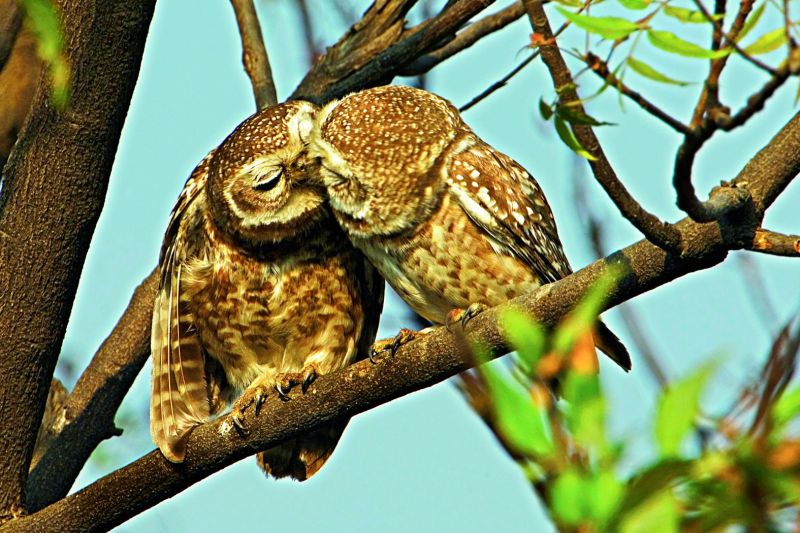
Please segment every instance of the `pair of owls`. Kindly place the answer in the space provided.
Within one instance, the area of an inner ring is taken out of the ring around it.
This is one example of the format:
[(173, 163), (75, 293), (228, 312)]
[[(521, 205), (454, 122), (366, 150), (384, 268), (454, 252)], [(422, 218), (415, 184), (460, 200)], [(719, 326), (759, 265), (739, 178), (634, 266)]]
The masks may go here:
[[(359, 92), (319, 109), (307, 102), (290, 102), (265, 109), (250, 117), (200, 163), (185, 185), (170, 220), (161, 253), (161, 281), (154, 312), (152, 334), (153, 363), (150, 434), (169, 461), (182, 461), (188, 432), (232, 403), (232, 421), (242, 432), (242, 413), (249, 408), (259, 409), (267, 394), (279, 393), (295, 385), (307, 386), (315, 377), (341, 368), (366, 355), (374, 339), (383, 301), (383, 276), (416, 312), (434, 324), (445, 324), (452, 309), (496, 305), (572, 272), (560, 244), (553, 215), (538, 184), (519, 164), (477, 138), (450, 103), (428, 92), (408, 87), (388, 86)], [(258, 454), (260, 467), (275, 477), (289, 476), (302, 480), (314, 474), (329, 457), (347, 421), (343, 420)], [(601, 325), (596, 336), (597, 345), (626, 370), (631, 367), (627, 351), (612, 333)]]

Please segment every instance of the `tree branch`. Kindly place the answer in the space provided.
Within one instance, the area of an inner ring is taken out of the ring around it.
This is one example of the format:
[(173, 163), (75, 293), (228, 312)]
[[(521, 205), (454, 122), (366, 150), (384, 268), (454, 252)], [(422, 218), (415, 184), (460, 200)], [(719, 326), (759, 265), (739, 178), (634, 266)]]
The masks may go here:
[(502, 29), (522, 17), (525, 13), (524, 7), (520, 1), (500, 11), (485, 17), (468, 26), (460, 32), (451, 40), (442, 46), (417, 58), (398, 73), (402, 76), (414, 76), (428, 72), (437, 65), (458, 53), (470, 47), (484, 37)]
[(800, 256), (800, 235), (786, 235), (760, 228), (756, 230), (752, 245), (749, 249), (753, 251), (774, 255), (789, 256), (793, 257)]
[(261, 109), (277, 104), (278, 100), (268, 56), (253, 0), (230, 0), (234, 9), (242, 43), (242, 61), (246, 72), (251, 81), (257, 109)]
[[(179, 492), (220, 469), (257, 452), (330, 421), (360, 413), (408, 393), (430, 386), (466, 369), (469, 365), (460, 355), (461, 342), (442, 327), (400, 348), (396, 357), (380, 360), (376, 366), (366, 360), (329, 375), (321, 376), (305, 394), (294, 393), (289, 403), (270, 397), (258, 418), (248, 411), (244, 423), (251, 429), (248, 437), (239, 437), (226, 417), (197, 428), (189, 438), (186, 462), (171, 465), (157, 450), (104, 477), (80, 491), (32, 515), (9, 522), (1, 531), (64, 530), (96, 531), (108, 529)], [(740, 247), (742, 241), (753, 236), (755, 229), (747, 218), (739, 220), (730, 217), (712, 224), (698, 224), (687, 218), (674, 225), (686, 246), (681, 255), (668, 252), (646, 240), (638, 242), (563, 279), (506, 303), (524, 310), (546, 325), (554, 325), (573, 308), (587, 290), (612, 265), (622, 265), (627, 273), (608, 295), (606, 309), (692, 272), (713, 266), (724, 260), (729, 249)], [(733, 182), (737, 187), (749, 186), (755, 214), (762, 214), (800, 169), (800, 117), (799, 113), (745, 167)], [(496, 322), (503, 306), (483, 312), (471, 321), (467, 330), (468, 340), (484, 344), (495, 358), (508, 351)]]
[[(304, 99), (320, 104), (345, 95), (354, 91), (387, 83), (417, 57), (452, 34), (471, 18), (492, 4), (495, 0), (460, 0), (435, 17), (406, 32), (402, 31), (405, 14), (414, 2), (384, 0), (373, 5), (362, 20), (358, 23), (324, 56), (324, 60), (314, 66), (289, 98), (294, 99)], [(373, 42), (354, 53), (355, 47), (369, 37)], [(385, 26), (386, 31), (376, 34), (375, 30)]]
[(3, 453), (0, 457), (0, 514), (7, 517), (22, 511), (30, 458), (89, 243), (104, 200), (114, 155), (139, 69), (147, 31), (152, 15), (155, 0), (138, 0), (112, 3), (66, 0), (61, 4), (67, 58), (75, 75), (71, 85), (72, 98), (66, 110), (60, 113), (51, 105), (48, 84), (41, 84), (32, 110), (4, 172), (4, 180), (0, 198), (0, 295), (0, 375), (0, 402), (4, 410), (0, 431)]
[(584, 58), (584, 60), (589, 69), (603, 79), (609, 86), (613, 87), (621, 94), (627, 97), (638, 105), (645, 111), (663, 122), (678, 132), (687, 135), (691, 133), (690, 128), (681, 122), (662, 110), (639, 93), (631, 89), (613, 74), (609, 68), (606, 62), (591, 52), (587, 52)]
[(103, 343), (80, 378), (49, 429), (53, 436), (32, 467), (27, 486), (27, 508), (29, 512), (35, 511), (65, 496), (93, 451), (104, 439), (120, 434), (114, 423), (115, 415), (125, 395), (150, 354), (150, 328), (154, 299), (158, 283), (157, 268), (137, 287), (127, 308), (107, 339)]
[[(663, 222), (643, 208), (632, 196), (620, 181), (603, 151), (598, 139), (589, 125), (576, 125), (572, 126), (573, 132), (580, 143), (595, 159), (589, 163), (596, 178), (623, 215), (628, 220), (650, 241), (667, 250), (675, 251), (681, 248), (681, 234), (673, 225)], [(542, 58), (549, 71), (562, 104), (572, 106), (580, 112), (584, 112), (572, 76), (556, 43), (541, 0), (524, 0), (525, 6), (535, 32), (541, 37), (540, 47)]]

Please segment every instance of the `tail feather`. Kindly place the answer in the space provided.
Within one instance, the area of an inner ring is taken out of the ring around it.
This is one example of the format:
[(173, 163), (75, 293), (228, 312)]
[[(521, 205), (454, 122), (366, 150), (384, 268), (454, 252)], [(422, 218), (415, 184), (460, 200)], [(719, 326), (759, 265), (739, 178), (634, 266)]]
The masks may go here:
[(619, 339), (602, 321), (598, 321), (594, 333), (594, 339), (596, 347), (604, 353), (619, 366), (627, 372), (631, 371), (632, 363), (629, 352)]
[(290, 477), (301, 482), (314, 475), (326, 462), (333, 452), (343, 432), (348, 420), (321, 427), (314, 431), (296, 438), (258, 454), (257, 459), (258, 464), (267, 475), (277, 478)]

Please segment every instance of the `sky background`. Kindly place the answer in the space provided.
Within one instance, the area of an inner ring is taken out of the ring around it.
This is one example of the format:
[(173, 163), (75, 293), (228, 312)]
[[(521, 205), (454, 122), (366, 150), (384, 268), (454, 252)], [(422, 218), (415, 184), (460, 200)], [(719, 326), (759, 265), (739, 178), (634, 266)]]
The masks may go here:
[[(546, 520), (525, 478), (450, 383), (443, 383), (360, 415), (352, 421), (332, 458), (315, 477), (304, 483), (266, 480), (251, 458), (234, 465), (118, 527), (119, 531), (287, 530), (301, 527), (306, 531), (546, 531)], [(121, 139), (104, 210), (95, 233), (64, 344), (58, 373), (70, 387), (126, 306), (133, 289), (154, 267), (169, 213), (186, 178), (198, 161), (256, 108), (240, 60), (240, 43), (232, 10), (226, 1), (171, 0), (158, 2), (139, 79)], [(722, 356), (724, 362), (707, 398), (711, 405), (724, 405), (740, 383), (756, 375), (769, 347), (771, 335), (797, 310), (800, 303), (800, 262), (752, 254), (780, 320), (770, 324), (750, 300), (739, 253), (732, 253), (723, 265), (679, 279), (628, 304), (637, 314), (668, 376), (679, 377), (709, 357)], [(538, 99), (553, 100), (554, 94), (544, 67), (537, 60), (496, 94), (463, 115), (480, 136), (524, 165), (538, 178), (553, 208), (568, 257), (577, 269), (594, 259), (574, 206), (575, 179), (586, 190), (591, 208), (600, 216), (610, 249), (619, 249), (641, 237), (618, 213), (586, 169), (558, 140), (550, 123), (544, 123), (537, 112)], [(680, 218), (671, 184), (672, 160), (680, 138), (671, 130), (608, 91), (589, 104), (590, 114), (618, 125), (596, 130), (621, 179), (646, 208), (668, 221)], [(525, 57), (530, 28), (525, 18), (437, 68), (428, 78), (428, 88), (461, 106)], [(632, 443), (631, 466), (647, 460), (656, 388), (613, 309), (605, 319), (633, 351), (634, 371), (628, 376), (604, 361), (601, 376), (612, 407), (611, 427), (614, 434)], [(731, 179), (795, 112), (796, 81), (791, 81), (746, 128), (714, 138), (696, 162), (694, 183), (702, 195), (722, 179)], [(76, 489), (151, 450), (147, 425), (150, 367), (149, 362), (126, 398), (116, 423), (125, 429), (123, 436), (102, 444), (76, 484)], [(279, 96), (285, 99), (306, 71), (308, 59), (297, 14), (287, 0), (258, 3)], [(625, 80), (682, 119), (689, 116), (699, 85), (684, 89), (656, 84), (630, 74)], [(723, 80), (723, 99), (737, 108), (764, 76), (735, 59)], [(670, 56), (643, 45), (638, 55), (680, 79), (700, 81), (707, 69), (704, 62)], [(797, 232), (800, 188), (795, 182), (769, 212), (765, 224), (776, 231)], [(322, 45), (332, 44), (347, 26), (325, 0), (310, 0)], [(397, 297), (389, 293), (378, 336), (389, 337), (408, 322), (408, 310)], [(749, 39), (777, 27), (776, 13), (767, 14)], [(707, 42), (707, 28), (691, 28), (695, 42)], [(584, 75), (579, 81), (585, 95), (596, 82)], [(352, 0), (353, 13), (361, 13), (370, 2)]]

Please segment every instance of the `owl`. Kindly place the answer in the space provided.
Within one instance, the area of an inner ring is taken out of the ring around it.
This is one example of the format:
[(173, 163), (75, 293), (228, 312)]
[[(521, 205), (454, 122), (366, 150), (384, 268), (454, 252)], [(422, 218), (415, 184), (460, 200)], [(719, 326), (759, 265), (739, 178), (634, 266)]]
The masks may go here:
[[(386, 86), (355, 93), (325, 106), (317, 115), (309, 151), (320, 164), (318, 176), (327, 189), (334, 215), (358, 249), (362, 250), (400, 296), (420, 315), (435, 325), (468, 319), (484, 307), (491, 307), (569, 275), (572, 271), (561, 245), (553, 215), (538, 182), (518, 163), (481, 140), (464, 122), (455, 107), (441, 97), (412, 87)], [(625, 370), (632, 366), (627, 350), (611, 331), (600, 322), (595, 333), (595, 344)], [(405, 331), (390, 344), (394, 347), (411, 337)]]
[[(376, 271), (350, 243), (331, 215), (323, 188), (308, 179), (314, 171), (306, 151), (316, 108), (308, 102), (292, 102), (264, 109), (243, 122), (197, 166), (184, 186), (169, 222), (160, 257), (161, 277), (151, 326), (153, 362), (150, 429), (153, 440), (169, 461), (180, 462), (184, 459), (186, 438), (194, 427), (205, 422), (232, 403), (231, 417), (238, 430), (247, 432), (242, 422), (246, 409), (258, 410), (268, 394), (284, 395), (295, 384), (305, 388), (317, 376), (340, 369), (367, 352), (375, 337), (383, 296), (383, 281)], [(258, 462), (267, 474), (304, 480), (315, 473), (330, 455), (346, 425), (345, 419), (258, 454)]]

